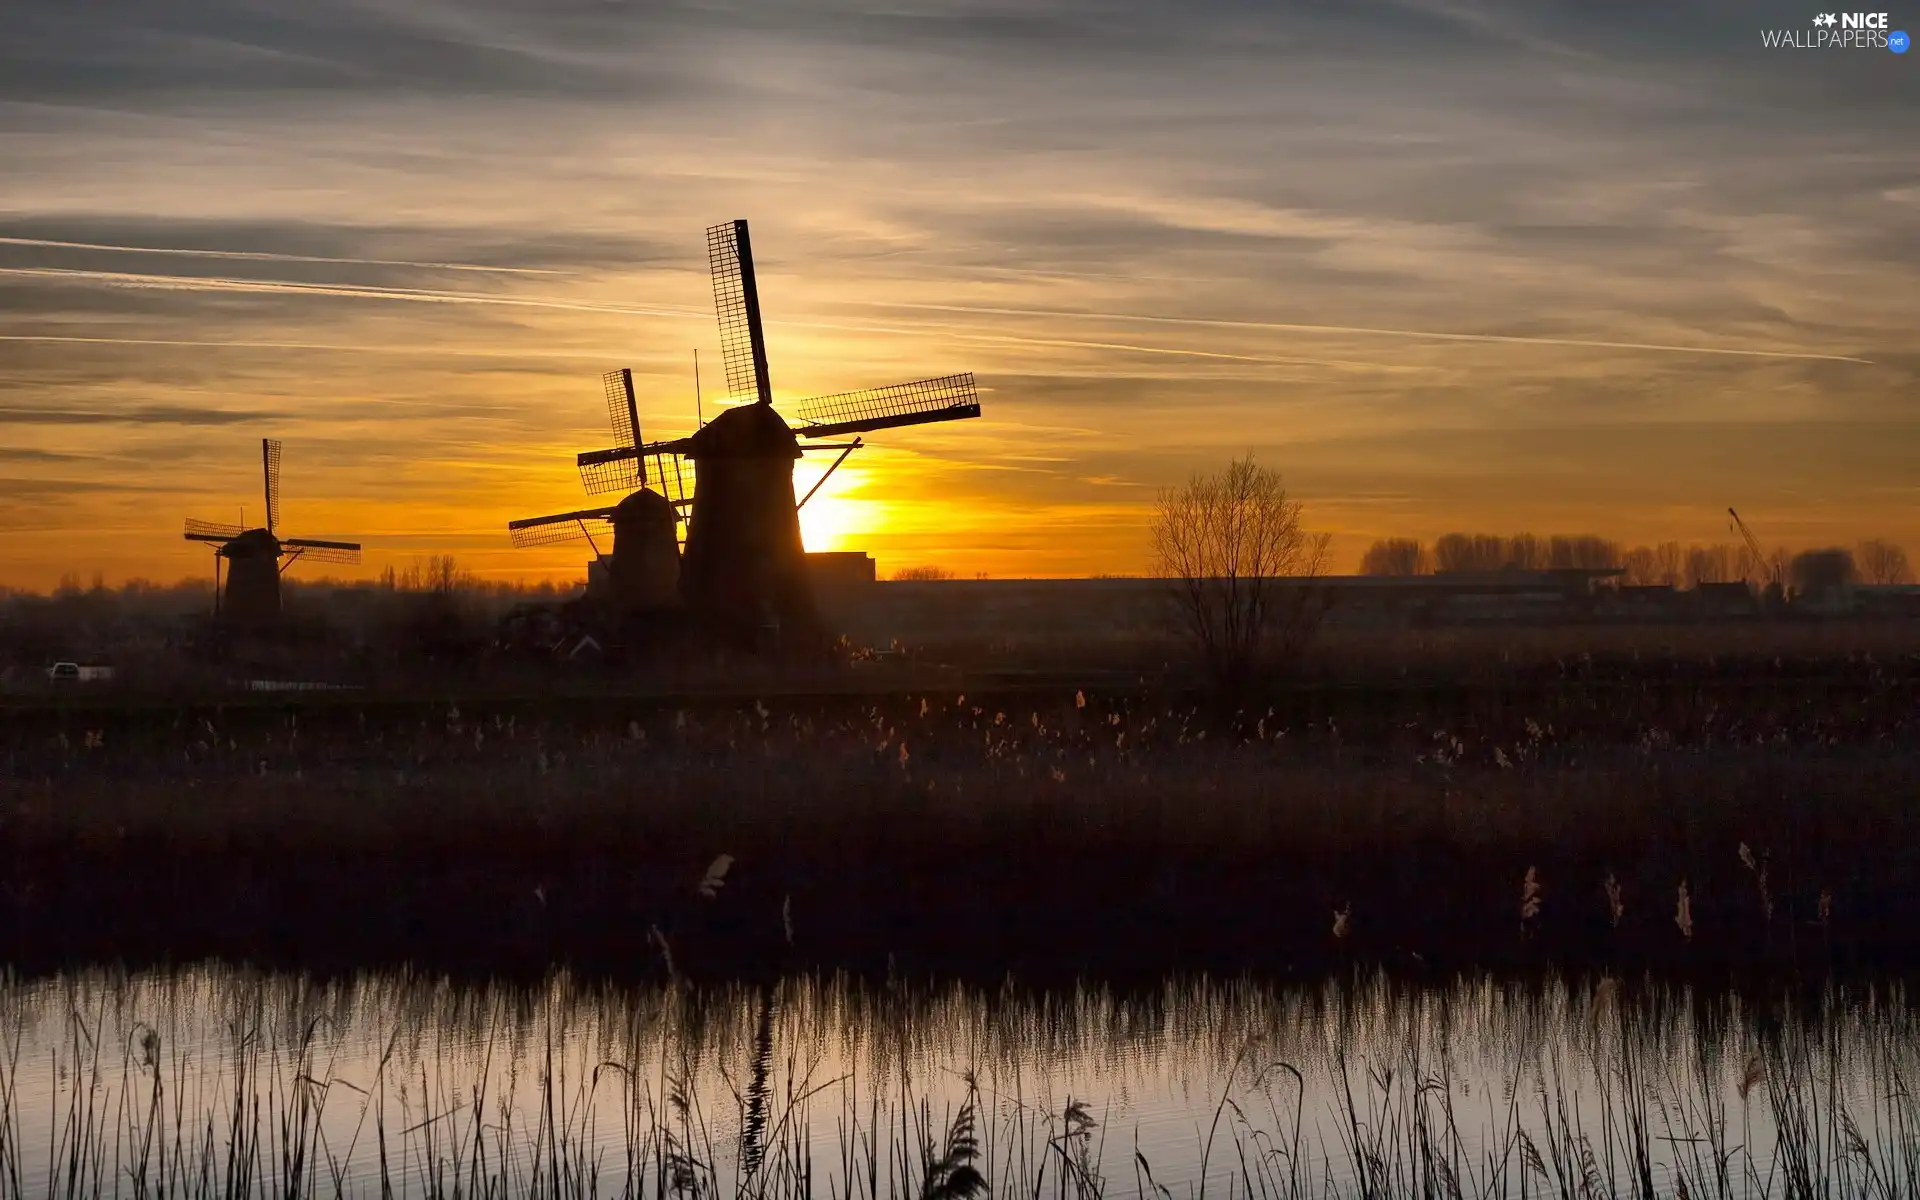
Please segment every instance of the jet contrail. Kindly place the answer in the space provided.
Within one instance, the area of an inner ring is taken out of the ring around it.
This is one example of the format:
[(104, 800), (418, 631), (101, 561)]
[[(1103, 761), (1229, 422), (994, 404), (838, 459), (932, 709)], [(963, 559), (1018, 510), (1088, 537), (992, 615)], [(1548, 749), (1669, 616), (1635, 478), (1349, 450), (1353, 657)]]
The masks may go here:
[(212, 258), (253, 261), (395, 266), (492, 273), (541, 275), (566, 275), (572, 273), (550, 269), (491, 266), (461, 263), (350, 257), (317, 256), (272, 252), (141, 246), (6, 236), (0, 236), (0, 245)]
[(401, 300), (434, 303), (512, 306), (629, 315), (687, 318), (709, 316), (703, 312), (657, 307), (648, 308), (569, 301), (547, 297), (523, 297), (376, 285), (328, 284), (281, 280), (261, 280), (85, 270), (70, 268), (0, 267), (0, 275), (97, 283), (105, 286), (162, 290), (219, 291)]
[[(638, 307), (568, 301), (545, 297), (521, 297), (415, 288), (165, 275), (58, 268), (0, 267), (0, 274), (152, 290), (221, 291), (392, 300), (430, 303), (495, 305), (684, 319), (711, 319), (710, 312), (663, 307)], [(1186, 348), (1075, 339), (1057, 339), (965, 332), (942, 328), (942, 335), (975, 343), (1094, 349), (1283, 366), (1313, 366), (1391, 372), (1417, 372), (1436, 368), (1344, 360), (1239, 354)], [(801, 320), (768, 320), (769, 325), (924, 337), (926, 329)]]
[(271, 350), (484, 358), (603, 360), (620, 355), (622, 351), (575, 351), (538, 349), (518, 350), (401, 344), (385, 345), (360, 345), (337, 343), (225, 339), (180, 339), (42, 334), (0, 334), (0, 342)]
[[(1075, 339), (1042, 338), (1025, 336), (966, 333), (945, 326), (937, 328), (940, 334), (957, 340), (993, 344), (1022, 345), (1113, 350), (1136, 353), (1208, 359), (1269, 365), (1319, 366), (1398, 373), (1431, 371), (1439, 368), (1358, 361), (1240, 354), (1186, 348)], [(803, 320), (789, 321), (775, 319), (764, 322), (769, 326), (787, 326), (910, 336), (923, 335), (927, 330)]]
[(1747, 349), (1563, 338), (1540, 336), (1462, 333), (1337, 325), (1325, 325), (1156, 316), (1133, 314), (909, 303), (855, 301), (881, 307), (994, 315), (1128, 321), (1151, 323), (1296, 332), (1383, 336), (1446, 341), (1550, 345), (1567, 347), (1841, 362), (1874, 366), (1872, 360), (1850, 356), (1801, 351)]

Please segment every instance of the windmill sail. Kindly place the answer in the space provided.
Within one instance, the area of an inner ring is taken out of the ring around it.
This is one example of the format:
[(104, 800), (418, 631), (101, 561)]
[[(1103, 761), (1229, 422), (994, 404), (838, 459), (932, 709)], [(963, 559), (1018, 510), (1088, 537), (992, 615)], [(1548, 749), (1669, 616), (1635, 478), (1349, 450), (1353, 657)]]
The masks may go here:
[(347, 564), (358, 564), (361, 560), (361, 545), (357, 543), (316, 539), (294, 538), (280, 539), (280, 544), (289, 556), (320, 562)]
[[(683, 438), (636, 447), (632, 446), (579, 453), (576, 460), (584, 488), (591, 496), (617, 491), (629, 491), (638, 486), (652, 486), (678, 508), (690, 504), (694, 491), (694, 464), (684, 456), (690, 440)], [(649, 460), (651, 465), (643, 467), (633, 465)]]
[(510, 521), (508, 528), (512, 544), (518, 549), (555, 544), (584, 539), (592, 541), (599, 537), (611, 537), (611, 509), (597, 508)]
[(187, 517), (184, 536), (188, 540), (224, 543), (239, 537), (244, 530), (238, 525), (208, 522)]
[(271, 534), (277, 527), (280, 488), (279, 483), (282, 445), (279, 440), (262, 438), (263, 473), (266, 507), (266, 528)]
[[(603, 384), (614, 441), (614, 448), (633, 448), (638, 446), (639, 422), (630, 369), (622, 368), (603, 375)], [(636, 455), (629, 458), (611, 459), (596, 465), (593, 483), (589, 484), (589, 492), (629, 490), (645, 485), (645, 461)]]
[(979, 417), (980, 409), (974, 377), (970, 372), (883, 387), (819, 397), (802, 402), (796, 434), (811, 438), (829, 437), (887, 428)]
[(742, 219), (708, 228), (709, 258), (729, 397), (771, 405), (772, 400), (758, 294), (747, 221)]

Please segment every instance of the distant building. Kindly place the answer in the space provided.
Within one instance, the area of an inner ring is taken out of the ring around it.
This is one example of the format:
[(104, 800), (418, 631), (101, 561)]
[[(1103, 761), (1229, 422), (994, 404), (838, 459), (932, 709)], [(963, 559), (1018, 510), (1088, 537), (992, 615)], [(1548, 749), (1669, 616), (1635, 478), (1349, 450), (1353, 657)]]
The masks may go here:
[(1721, 582), (1701, 582), (1696, 585), (1693, 593), (1696, 606), (1701, 615), (1715, 617), (1741, 617), (1758, 615), (1760, 609), (1754, 590), (1745, 580)]
[(806, 553), (806, 565), (815, 590), (854, 587), (877, 582), (876, 562), (869, 554), (860, 551), (826, 551)]

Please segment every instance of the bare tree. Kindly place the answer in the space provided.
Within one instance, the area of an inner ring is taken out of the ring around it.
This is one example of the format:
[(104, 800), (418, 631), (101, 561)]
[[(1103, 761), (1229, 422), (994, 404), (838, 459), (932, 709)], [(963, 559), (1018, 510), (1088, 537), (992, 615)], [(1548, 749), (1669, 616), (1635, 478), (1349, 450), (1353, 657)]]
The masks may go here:
[(1636, 587), (1657, 586), (1663, 583), (1659, 554), (1652, 548), (1644, 545), (1635, 547), (1625, 553), (1620, 564), (1626, 571), (1622, 581), (1625, 585)]
[(1374, 541), (1362, 559), (1361, 573), (1370, 576), (1390, 576), (1401, 577), (1428, 574), (1431, 568), (1426, 548), (1418, 540), (1407, 538), (1391, 538)]
[(1449, 533), (1439, 538), (1434, 547), (1435, 569), (1440, 572), (1471, 572), (1498, 571), (1506, 560), (1506, 547), (1502, 539), (1496, 536), (1483, 534)]
[(1610, 570), (1624, 565), (1624, 551), (1619, 543), (1596, 535), (1588, 534), (1571, 536), (1552, 536), (1548, 544), (1548, 566), (1556, 569)]
[(916, 566), (897, 569), (890, 578), (895, 581), (938, 581), (951, 580), (957, 577), (955, 571), (937, 566)]
[(1913, 577), (1907, 554), (1901, 546), (1881, 539), (1871, 539), (1861, 542), (1855, 553), (1855, 562), (1862, 582), (1874, 585), (1894, 585), (1912, 583)]
[(1685, 560), (1685, 578), (1688, 587), (1696, 588), (1703, 583), (1733, 582), (1737, 577), (1734, 569), (1737, 556), (1733, 546), (1722, 543), (1709, 546), (1692, 546), (1687, 548)]
[(414, 558), (410, 566), (395, 576), (390, 568), (385, 578), (388, 587), (410, 592), (432, 593), (444, 596), (477, 590), (481, 582), (475, 574), (462, 567), (454, 555), (434, 555)]
[(1508, 537), (1500, 566), (1526, 571), (1543, 570), (1549, 565), (1548, 544), (1536, 535), (1527, 532)]
[(1681, 585), (1685, 578), (1685, 556), (1679, 542), (1669, 541), (1660, 543), (1653, 548), (1657, 566), (1654, 582), (1676, 587)]
[(1173, 582), (1178, 622), (1197, 645), (1215, 682), (1230, 688), (1240, 686), (1273, 658), (1289, 656), (1302, 649), (1317, 627), (1326, 599), (1311, 583), (1324, 572), (1330, 536), (1307, 531), (1301, 524), (1302, 505), (1289, 497), (1279, 472), (1259, 466), (1250, 457), (1236, 460), (1217, 473), (1193, 475), (1185, 485), (1160, 493), (1152, 533), (1157, 573)]

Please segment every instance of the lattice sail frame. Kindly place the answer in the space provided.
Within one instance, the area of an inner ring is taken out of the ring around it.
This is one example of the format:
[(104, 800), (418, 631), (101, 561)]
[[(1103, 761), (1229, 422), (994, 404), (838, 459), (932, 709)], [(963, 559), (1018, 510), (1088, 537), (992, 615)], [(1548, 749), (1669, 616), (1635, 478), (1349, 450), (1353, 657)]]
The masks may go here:
[(707, 230), (710, 266), (728, 394), (733, 400), (771, 403), (771, 392), (750, 239), (745, 219), (712, 226)]
[(263, 473), (266, 509), (266, 528), (270, 534), (277, 528), (280, 496), (280, 473), (282, 453), (282, 443), (277, 439), (262, 438)]
[(355, 565), (361, 563), (361, 547), (357, 544), (293, 538), (280, 540), (284, 555), (302, 560), (339, 564)]
[(637, 446), (639, 429), (630, 368), (622, 368), (603, 375), (603, 385), (615, 446)]
[(969, 372), (863, 390), (817, 397), (801, 402), (795, 432), (803, 437), (820, 437), (907, 425), (977, 417), (980, 411), (975, 377)]
[(611, 539), (612, 526), (608, 510), (596, 510), (524, 519), (509, 523), (510, 540), (516, 548), (529, 548), (604, 537)]
[(591, 496), (620, 491), (631, 491), (642, 486), (651, 486), (679, 509), (691, 504), (695, 483), (695, 468), (692, 460), (679, 453), (641, 448), (586, 453), (577, 457), (577, 464), (584, 488)]
[(189, 540), (213, 542), (227, 542), (239, 537), (244, 531), (240, 525), (210, 522), (186, 518), (184, 537)]

